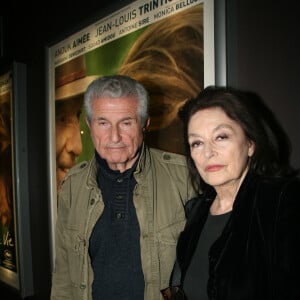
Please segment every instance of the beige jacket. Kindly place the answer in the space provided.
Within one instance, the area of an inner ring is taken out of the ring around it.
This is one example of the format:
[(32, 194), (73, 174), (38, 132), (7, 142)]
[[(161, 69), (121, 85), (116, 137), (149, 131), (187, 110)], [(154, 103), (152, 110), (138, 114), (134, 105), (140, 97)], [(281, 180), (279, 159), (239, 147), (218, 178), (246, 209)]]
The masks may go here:
[[(189, 181), (185, 160), (183, 156), (144, 147), (134, 175), (137, 182), (134, 190), (133, 197), (141, 233), (140, 239), (142, 266), (145, 283), (144, 300), (158, 300), (163, 299), (160, 291), (168, 287), (170, 276), (175, 259), (177, 239), (185, 224), (184, 203), (195, 195)], [(97, 165), (94, 157), (91, 161), (81, 163), (71, 169), (64, 180), (58, 201), (58, 215), (56, 227), (56, 239), (55, 243), (56, 255), (53, 276), (51, 296), (51, 300), (92, 300), (91, 288), (93, 279), (93, 273), (88, 252), (90, 238), (93, 227), (103, 211), (104, 205), (101, 194), (96, 181)]]

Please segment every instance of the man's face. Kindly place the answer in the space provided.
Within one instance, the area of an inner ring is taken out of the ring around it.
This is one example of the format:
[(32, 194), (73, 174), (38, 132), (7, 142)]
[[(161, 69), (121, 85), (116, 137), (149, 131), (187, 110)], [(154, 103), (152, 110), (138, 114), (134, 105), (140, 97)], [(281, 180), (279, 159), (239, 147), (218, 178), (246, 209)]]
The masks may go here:
[(62, 100), (57, 101), (55, 106), (56, 112), (56, 165), (57, 185), (59, 190), (62, 180), (70, 168), (75, 165), (77, 157), (81, 154), (82, 150), (82, 145), (80, 131), (80, 118), (82, 107), (83, 100), (82, 97), (78, 97), (67, 100), (61, 101)]
[(143, 139), (143, 130), (140, 118), (138, 114), (138, 99), (131, 97), (114, 99), (108, 98), (95, 99), (92, 104), (92, 108), (93, 114), (92, 119), (89, 124), (92, 140), (95, 148), (101, 157), (106, 160), (110, 168), (114, 170), (119, 170), (122, 172), (132, 167), (138, 156), (138, 150), (142, 143)]

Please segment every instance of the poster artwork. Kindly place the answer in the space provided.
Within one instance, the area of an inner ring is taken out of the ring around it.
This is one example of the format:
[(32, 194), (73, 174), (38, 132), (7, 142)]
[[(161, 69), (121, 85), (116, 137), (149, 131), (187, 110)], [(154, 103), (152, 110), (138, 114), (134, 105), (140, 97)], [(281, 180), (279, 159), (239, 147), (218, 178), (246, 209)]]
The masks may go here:
[(0, 77), (0, 270), (3, 269), (10, 270), (15, 272), (17, 271), (16, 262), (16, 253), (15, 240), (14, 223), (13, 178), (13, 169), (12, 158), (13, 154), (12, 137), (12, 97), (11, 72), (1, 76)]
[(172, 152), (183, 153), (184, 149), (182, 141), (181, 124), (177, 116), (178, 110), (188, 98), (194, 97), (204, 86), (204, 1), (196, 0), (175, 1), (169, 0), (159, 1), (136, 1), (75, 34), (51, 48), (50, 55), (51, 67), (55, 75), (55, 100), (55, 129), (56, 169), (57, 189), (60, 189), (60, 182), (70, 168), (77, 162), (90, 159), (94, 151), (90, 138), (89, 130), (85, 122), (85, 114), (83, 110), (83, 94), (87, 86), (97, 77), (114, 74), (128, 75), (141, 82), (146, 88), (150, 95), (150, 115), (151, 121), (149, 130), (146, 134), (145, 138), (148, 145)]

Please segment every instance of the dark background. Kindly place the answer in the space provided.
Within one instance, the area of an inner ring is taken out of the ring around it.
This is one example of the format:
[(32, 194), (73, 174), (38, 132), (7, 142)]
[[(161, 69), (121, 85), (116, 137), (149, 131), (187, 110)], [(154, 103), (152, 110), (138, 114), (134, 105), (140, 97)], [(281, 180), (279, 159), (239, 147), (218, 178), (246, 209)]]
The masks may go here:
[[(5, 8), (1, 7), (0, 30), (0, 67), (12, 60), (25, 63), (27, 68), (28, 151), (30, 212), (31, 240), (33, 255), (33, 272), (34, 296), (27, 299), (34, 300), (45, 300), (49, 299), (51, 279), (50, 268), (49, 224), (48, 220), (49, 212), (48, 206), (49, 200), (49, 191), (47, 146), (48, 142), (47, 133), (47, 78), (46, 49), (64, 38), (127, 4), (132, 1), (103, 0), (95, 1), (87, 0), (79, 2), (71, 1), (45, 1), (35, 5), (25, 0), (18, 3), (14, 0), (7, 3)], [(227, 84), (257, 93), (271, 108), (291, 138), (293, 148), (292, 163), (295, 167), (300, 167), (300, 137), (299, 133), (300, 117), (300, 78), (299, 74), (300, 32), (296, 5), (298, 1), (258, 0), (226, 0), (227, 62)], [(4, 285), (0, 283), (0, 298), (12, 300), (20, 299), (17, 293)]]

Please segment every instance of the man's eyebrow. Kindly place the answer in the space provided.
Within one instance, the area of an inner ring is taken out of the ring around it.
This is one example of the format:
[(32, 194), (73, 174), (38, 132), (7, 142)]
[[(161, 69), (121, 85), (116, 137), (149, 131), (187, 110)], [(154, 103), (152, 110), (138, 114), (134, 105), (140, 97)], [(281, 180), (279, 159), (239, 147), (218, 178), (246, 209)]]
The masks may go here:
[(136, 117), (125, 117), (121, 119), (121, 121), (128, 120), (136, 120)]
[[(135, 117), (128, 116), (126, 117), (125, 117), (119, 120), (118, 122), (120, 122), (128, 120), (137, 120), (137, 118)], [(100, 121), (103, 120), (108, 121), (108, 119), (104, 117), (99, 116), (99, 117), (92, 118), (96, 121)]]

